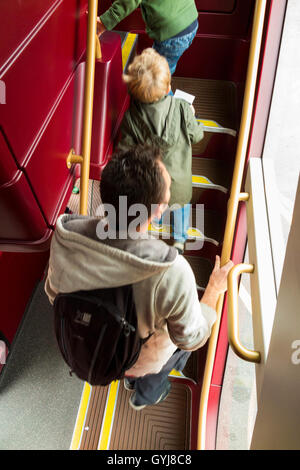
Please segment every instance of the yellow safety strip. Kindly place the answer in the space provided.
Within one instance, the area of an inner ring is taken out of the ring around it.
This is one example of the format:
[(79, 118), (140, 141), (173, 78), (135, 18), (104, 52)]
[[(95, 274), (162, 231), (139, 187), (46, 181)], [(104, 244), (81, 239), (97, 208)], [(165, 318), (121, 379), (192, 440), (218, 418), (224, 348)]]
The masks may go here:
[(110, 438), (113, 424), (118, 392), (120, 383), (119, 381), (115, 381), (110, 384), (107, 397), (105, 410), (104, 413), (98, 446), (98, 450), (108, 450), (109, 448)]
[(122, 48), (122, 62), (123, 70), (124, 70), (128, 60), (130, 53), (135, 41), (137, 35), (136, 34), (128, 33), (126, 39)]
[(214, 185), (215, 184), (206, 177), (205, 176), (193, 175), (192, 178), (192, 183), (195, 184), (212, 185)]
[(180, 371), (178, 371), (174, 369), (170, 372), (169, 376), (172, 377), (182, 378), (186, 378), (182, 372)]
[(228, 191), (228, 189), (220, 185), (218, 185), (214, 183), (205, 176), (196, 175), (192, 175), (192, 186), (197, 187), (205, 187), (210, 186), (214, 189), (217, 189), (225, 193), (229, 192)]
[[(171, 234), (172, 229), (170, 225), (164, 224), (159, 228), (153, 227), (151, 223), (150, 222), (148, 229), (148, 231), (161, 234), (165, 233), (167, 234)], [(200, 230), (196, 228), (190, 227), (187, 231), (189, 237), (198, 238), (202, 239), (206, 237), (205, 236)]]
[(219, 125), (216, 121), (210, 120), (201, 119), (197, 119), (197, 121), (202, 123), (205, 127), (213, 127), (220, 128), (223, 127)]
[(85, 382), (83, 390), (80, 404), (77, 417), (70, 448), (72, 450), (78, 450), (80, 445), (81, 438), (84, 425), (88, 408), (90, 396), (91, 396), (92, 387), (86, 382)]
[(226, 128), (220, 125), (220, 124), (213, 120), (199, 119), (198, 117), (197, 121), (202, 123), (204, 127), (204, 130), (207, 131), (213, 132), (224, 133), (231, 135), (234, 137), (235, 137), (237, 133), (236, 130), (230, 129), (231, 128)]
[[(188, 238), (190, 239), (203, 240), (207, 242), (210, 242), (217, 246), (219, 245), (219, 242), (211, 238), (205, 236), (198, 228), (191, 227), (187, 230)], [(155, 227), (153, 227), (151, 223), (150, 223), (148, 227), (148, 231), (151, 233), (160, 234), (166, 234), (171, 235), (171, 233), (172, 229), (170, 225), (164, 224), (159, 229)]]

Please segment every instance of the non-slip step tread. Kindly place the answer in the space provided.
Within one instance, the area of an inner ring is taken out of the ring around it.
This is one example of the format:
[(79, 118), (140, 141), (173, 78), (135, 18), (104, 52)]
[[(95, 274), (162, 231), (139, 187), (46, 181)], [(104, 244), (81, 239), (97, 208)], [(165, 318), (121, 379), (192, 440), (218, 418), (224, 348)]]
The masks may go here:
[(190, 419), (191, 391), (187, 385), (172, 380), (172, 386), (170, 393), (165, 401), (156, 405), (148, 406), (144, 409), (137, 412), (131, 408), (128, 402), (131, 392), (126, 391), (121, 383), (120, 385), (117, 403), (118, 415), (118, 421), (114, 423), (112, 430), (109, 450), (182, 450), (189, 449), (190, 435)]
[[(81, 439), (80, 450), (183, 450), (189, 448), (190, 438), (190, 425), (191, 391), (187, 385), (179, 381), (170, 379), (172, 385), (171, 390), (166, 400), (159, 404), (145, 407), (145, 409), (138, 411), (133, 410), (129, 404), (129, 400), (131, 393), (124, 388), (123, 380), (114, 384), (117, 389), (113, 405), (117, 411), (107, 420), (106, 416), (107, 410), (107, 401), (109, 394), (109, 387), (92, 387), (89, 402), (88, 408)], [(104, 440), (106, 444), (105, 449), (100, 448), (104, 435), (108, 436)]]
[(220, 186), (227, 189), (227, 191), (230, 186), (231, 178), (231, 174), (227, 164), (221, 160), (217, 160), (209, 158), (193, 157), (192, 162), (192, 174), (206, 177), (215, 185)]
[(236, 130), (237, 128), (237, 115), (236, 92), (236, 87), (233, 82), (216, 80), (212, 80), (178, 77), (172, 77), (172, 89), (174, 93), (177, 88), (195, 96), (195, 99), (193, 105), (195, 109), (195, 115), (202, 119), (214, 120), (224, 127)]
[(89, 405), (84, 426), (81, 439), (80, 450), (86, 450), (97, 449), (98, 447), (99, 438), (105, 409), (106, 400), (108, 392), (108, 387), (93, 387), (92, 390), (91, 396), (89, 401)]

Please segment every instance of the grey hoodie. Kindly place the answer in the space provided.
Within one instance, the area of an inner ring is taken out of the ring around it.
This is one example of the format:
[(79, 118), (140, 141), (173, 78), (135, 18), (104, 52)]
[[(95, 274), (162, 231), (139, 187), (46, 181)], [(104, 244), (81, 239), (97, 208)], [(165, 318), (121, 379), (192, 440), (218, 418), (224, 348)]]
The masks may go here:
[(142, 376), (149, 373), (157, 373), (178, 347), (187, 350), (195, 350), (204, 345), (210, 334), (211, 328), (216, 318), (216, 312), (205, 304), (199, 302), (194, 275), (190, 266), (183, 256), (178, 255), (176, 250), (162, 241), (154, 239), (100, 240), (96, 237), (96, 229), (101, 218), (74, 215), (63, 215), (58, 218), (56, 229), (52, 239), (48, 274), (45, 285), (45, 290), (52, 304), (58, 292), (74, 292), (78, 290), (87, 290), (133, 284), (133, 290), (138, 319), (139, 330), (141, 337), (147, 337), (150, 332), (155, 334), (143, 345), (138, 361), (127, 373), (128, 376)]

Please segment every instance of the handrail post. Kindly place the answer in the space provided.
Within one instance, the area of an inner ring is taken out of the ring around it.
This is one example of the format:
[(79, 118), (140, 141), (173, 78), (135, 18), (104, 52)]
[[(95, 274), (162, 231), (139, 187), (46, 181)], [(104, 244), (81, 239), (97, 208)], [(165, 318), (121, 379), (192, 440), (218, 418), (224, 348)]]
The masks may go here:
[(80, 199), (80, 214), (85, 215), (87, 214), (88, 195), (88, 187), (90, 163), (91, 140), (92, 128), (93, 107), (94, 87), (95, 64), (96, 52), (96, 43), (95, 39), (97, 32), (97, 16), (98, 0), (89, 0), (88, 5), (88, 17), (87, 40), (85, 79), (84, 101), (83, 122), (82, 145), (81, 153), (83, 158), (81, 166), (80, 189), (81, 196)]
[[(252, 113), (255, 94), (256, 82), (264, 20), (266, 7), (266, 0), (256, 0), (251, 41), (244, 97), (243, 109), (237, 147), (230, 197), (228, 203), (228, 210), (221, 256), (221, 267), (230, 260), (237, 214), (239, 201), (246, 198), (245, 193), (241, 193), (241, 187), (247, 151), (248, 142), (251, 125)], [(217, 319), (213, 327), (208, 347), (206, 362), (201, 392), (198, 427), (197, 449), (204, 450), (206, 446), (206, 427), (207, 409), (215, 355), (217, 344), (221, 320), (221, 315), (223, 306), (224, 294), (220, 294), (216, 308), (217, 314)]]

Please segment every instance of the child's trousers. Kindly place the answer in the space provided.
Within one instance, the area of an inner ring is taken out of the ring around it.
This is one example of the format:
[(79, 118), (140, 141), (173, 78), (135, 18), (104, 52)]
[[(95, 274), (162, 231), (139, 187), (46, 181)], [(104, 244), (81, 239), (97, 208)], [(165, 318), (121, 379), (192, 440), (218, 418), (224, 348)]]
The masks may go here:
[(165, 224), (169, 225), (171, 222), (172, 231), (171, 233), (174, 239), (174, 241), (179, 242), (184, 244), (188, 238), (188, 234), (187, 232), (189, 228), (190, 224), (190, 212), (191, 204), (185, 204), (184, 206), (177, 209), (165, 212), (160, 219), (154, 219), (155, 224), (161, 225)]
[(198, 27), (198, 23), (194, 30), (185, 35), (181, 36), (176, 36), (161, 42), (155, 41), (154, 40), (153, 47), (158, 53), (166, 58), (168, 62), (171, 74), (172, 75), (174, 73), (179, 59), (182, 55), (190, 46), (196, 34)]

